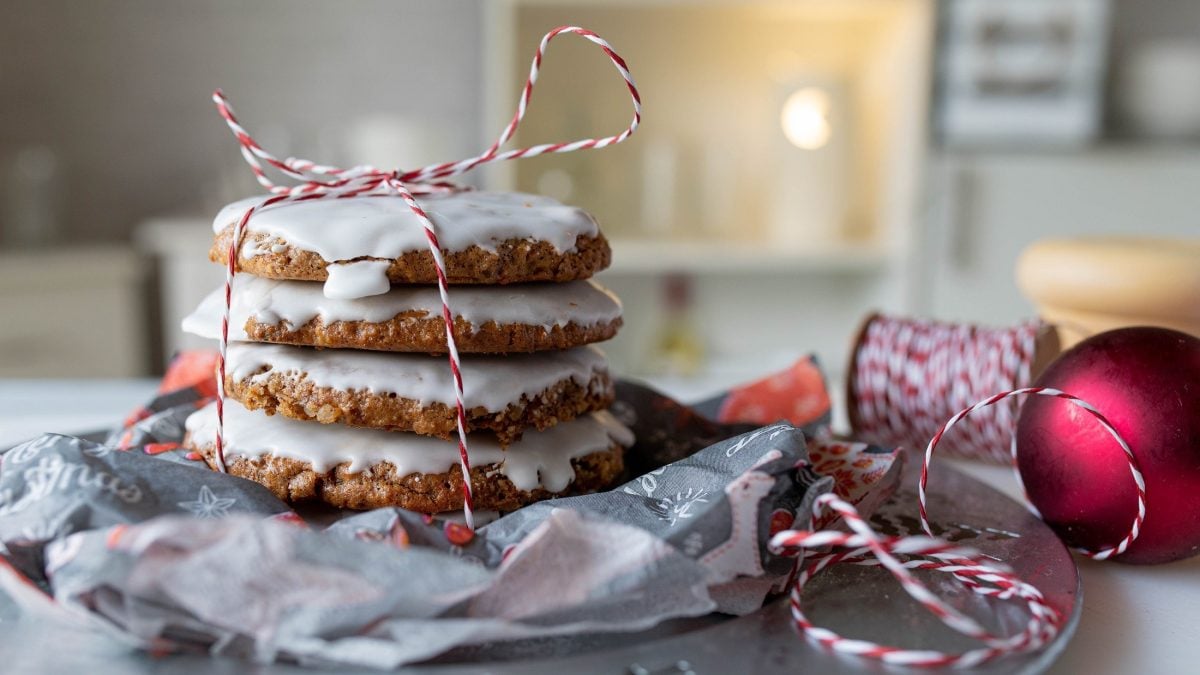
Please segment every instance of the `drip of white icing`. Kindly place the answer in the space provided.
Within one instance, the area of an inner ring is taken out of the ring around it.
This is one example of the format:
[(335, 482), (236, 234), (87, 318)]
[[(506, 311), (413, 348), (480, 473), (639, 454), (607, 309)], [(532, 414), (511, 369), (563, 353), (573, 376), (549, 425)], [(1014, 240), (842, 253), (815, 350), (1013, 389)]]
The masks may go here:
[[(428, 244), (422, 224), (402, 198), (389, 196), (377, 196), (284, 203), (263, 208), (248, 223), (247, 232), (269, 235), (264, 245), (243, 247), (243, 255), (260, 255), (271, 250), (271, 245), (280, 240), (295, 248), (314, 252), (330, 262), (365, 258), (394, 259), (407, 252), (427, 250)], [(506, 240), (517, 239), (549, 242), (559, 252), (573, 251), (578, 235), (595, 236), (599, 230), (595, 220), (583, 210), (565, 205), (548, 197), (517, 193), (466, 191), (452, 194), (421, 197), (417, 200), (433, 222), (443, 249), (450, 251), (463, 251), (474, 245), (491, 252)], [(267, 197), (254, 197), (236, 202), (223, 208), (214, 220), (213, 231), (218, 232), (234, 223), (251, 205), (262, 202)]]
[[(251, 316), (258, 323), (273, 325), (283, 322), (294, 330), (318, 317), (327, 324), (338, 321), (386, 322), (402, 313), (415, 312), (431, 317), (440, 316), (441, 303), (436, 286), (394, 286), (386, 294), (351, 300), (332, 299), (323, 296), (321, 283), (298, 281), (278, 281), (241, 274), (234, 279), (229, 336), (231, 340), (247, 340), (244, 327)], [(586, 327), (610, 323), (621, 316), (621, 304), (614, 295), (593, 281), (577, 281), (563, 284), (533, 284), (498, 286), (463, 286), (452, 289), (452, 309), (457, 317), (470, 322), (477, 327), (491, 321), (501, 324), (522, 324), (549, 329), (571, 323)], [(219, 327), (224, 303), (222, 291), (218, 289), (208, 296), (181, 324), (184, 331), (206, 338), (219, 339)]]
[(363, 260), (359, 261), (331, 263), (326, 268), (328, 275), (323, 285), (323, 293), (326, 298), (348, 300), (386, 294), (390, 289), (390, 282), (387, 274), (391, 261)]
[[(247, 342), (231, 344), (228, 353), (228, 371), (235, 380), (261, 381), (276, 373), (303, 377), (318, 387), (327, 387), (343, 391), (365, 391), (377, 394), (392, 394), (427, 405), (431, 403), (455, 404), (453, 385), (445, 357), (403, 353), (395, 354), (354, 350), (328, 350)], [(482, 406), (489, 411), (499, 412), (525, 395), (531, 397), (568, 378), (584, 387), (596, 372), (606, 370), (605, 354), (593, 347), (582, 347), (566, 351), (502, 356), (462, 355), (464, 403), (468, 408)]]
[[(251, 458), (272, 455), (311, 463), (316, 471), (326, 471), (342, 462), (348, 462), (350, 472), (358, 472), (384, 461), (394, 464), (399, 475), (443, 473), (457, 469), (459, 458), (456, 443), (419, 435), (305, 422), (249, 411), (232, 400), (225, 408), (225, 453), (227, 457), (240, 456)], [(627, 447), (633, 444), (633, 433), (605, 411), (590, 414), (540, 432), (531, 430), (505, 450), (490, 436), (473, 435), (470, 441), (470, 455), (473, 466), (495, 465), (521, 491), (541, 487), (553, 492), (564, 490), (575, 479), (571, 459), (607, 449), (617, 444)], [(207, 446), (215, 442), (216, 412), (214, 403), (192, 414), (186, 421), (186, 428), (196, 445)]]

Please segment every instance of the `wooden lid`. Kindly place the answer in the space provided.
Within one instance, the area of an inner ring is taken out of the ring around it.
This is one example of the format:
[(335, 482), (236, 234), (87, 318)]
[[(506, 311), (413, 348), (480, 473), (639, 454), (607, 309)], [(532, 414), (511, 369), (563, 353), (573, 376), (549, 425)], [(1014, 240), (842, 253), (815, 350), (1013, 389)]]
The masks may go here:
[(1151, 323), (1179, 323), (1200, 322), (1200, 239), (1163, 239), (1132, 237), (1092, 237), (1072, 239), (1048, 239), (1034, 243), (1023, 252), (1017, 264), (1017, 282), (1024, 294), (1038, 305), (1044, 316), (1060, 312), (1135, 317)]

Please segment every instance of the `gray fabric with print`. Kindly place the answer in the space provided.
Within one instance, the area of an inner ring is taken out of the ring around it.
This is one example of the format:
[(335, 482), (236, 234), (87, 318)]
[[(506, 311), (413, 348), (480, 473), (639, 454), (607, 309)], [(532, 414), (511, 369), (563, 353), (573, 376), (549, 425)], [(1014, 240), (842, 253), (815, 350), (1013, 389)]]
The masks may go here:
[(298, 515), (259, 484), (212, 471), (172, 445), (181, 441), (183, 419), (196, 408), (198, 396), (175, 393), (148, 406), (143, 418), (101, 444), (62, 435), (46, 435), (0, 454), (0, 555), (10, 568), (0, 575), (6, 587), (30, 583), (57, 601), (58, 607), (88, 617), (137, 648), (203, 650), (258, 660), (388, 668), (427, 659), (452, 649), (497, 640), (644, 629), (670, 618), (752, 610), (787, 577), (793, 563), (766, 551), (773, 514), (806, 523), (813, 499), (830, 487), (809, 470), (804, 431), (783, 423), (755, 429), (715, 424), (644, 387), (622, 382), (615, 410), (639, 435), (628, 462), (641, 474), (609, 492), (547, 501), (496, 518), (466, 541), (460, 523), (393, 508), (358, 513), (304, 508)]

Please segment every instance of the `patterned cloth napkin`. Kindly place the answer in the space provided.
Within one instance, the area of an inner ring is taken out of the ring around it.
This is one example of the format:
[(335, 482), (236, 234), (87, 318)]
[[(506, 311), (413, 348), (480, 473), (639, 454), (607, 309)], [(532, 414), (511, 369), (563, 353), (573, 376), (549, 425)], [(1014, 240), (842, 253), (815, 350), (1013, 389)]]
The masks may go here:
[(772, 533), (809, 520), (814, 497), (833, 489), (867, 510), (885, 498), (900, 477), (897, 451), (828, 439), (829, 398), (815, 362), (804, 358), (788, 371), (691, 408), (635, 383), (621, 382), (613, 412), (634, 430), (638, 440), (628, 453), (629, 482), (604, 493), (552, 500), (503, 515), (471, 534), (458, 520), (393, 509), (358, 512), (291, 508), (256, 483), (212, 471), (180, 445), (185, 418), (212, 397), (210, 354), (188, 354), (175, 361), (158, 396), (102, 442), (49, 433), (0, 454), (0, 583), (25, 609), (80, 617), (136, 648), (164, 651), (200, 650), (258, 660), (387, 668), (432, 658), (451, 649), (496, 641), (569, 634), (643, 630), (670, 618), (753, 611), (786, 580), (794, 560), (772, 555), (765, 546)]

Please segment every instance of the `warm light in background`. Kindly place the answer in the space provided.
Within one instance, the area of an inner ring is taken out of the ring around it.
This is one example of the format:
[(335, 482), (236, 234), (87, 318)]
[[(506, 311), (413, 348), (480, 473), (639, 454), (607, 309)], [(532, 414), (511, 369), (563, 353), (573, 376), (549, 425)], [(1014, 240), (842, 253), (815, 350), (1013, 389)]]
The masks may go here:
[(812, 150), (821, 148), (829, 141), (832, 131), (829, 120), (830, 104), (830, 96), (824, 91), (813, 86), (795, 91), (788, 97), (781, 110), (781, 124), (784, 134), (792, 144), (801, 149)]

